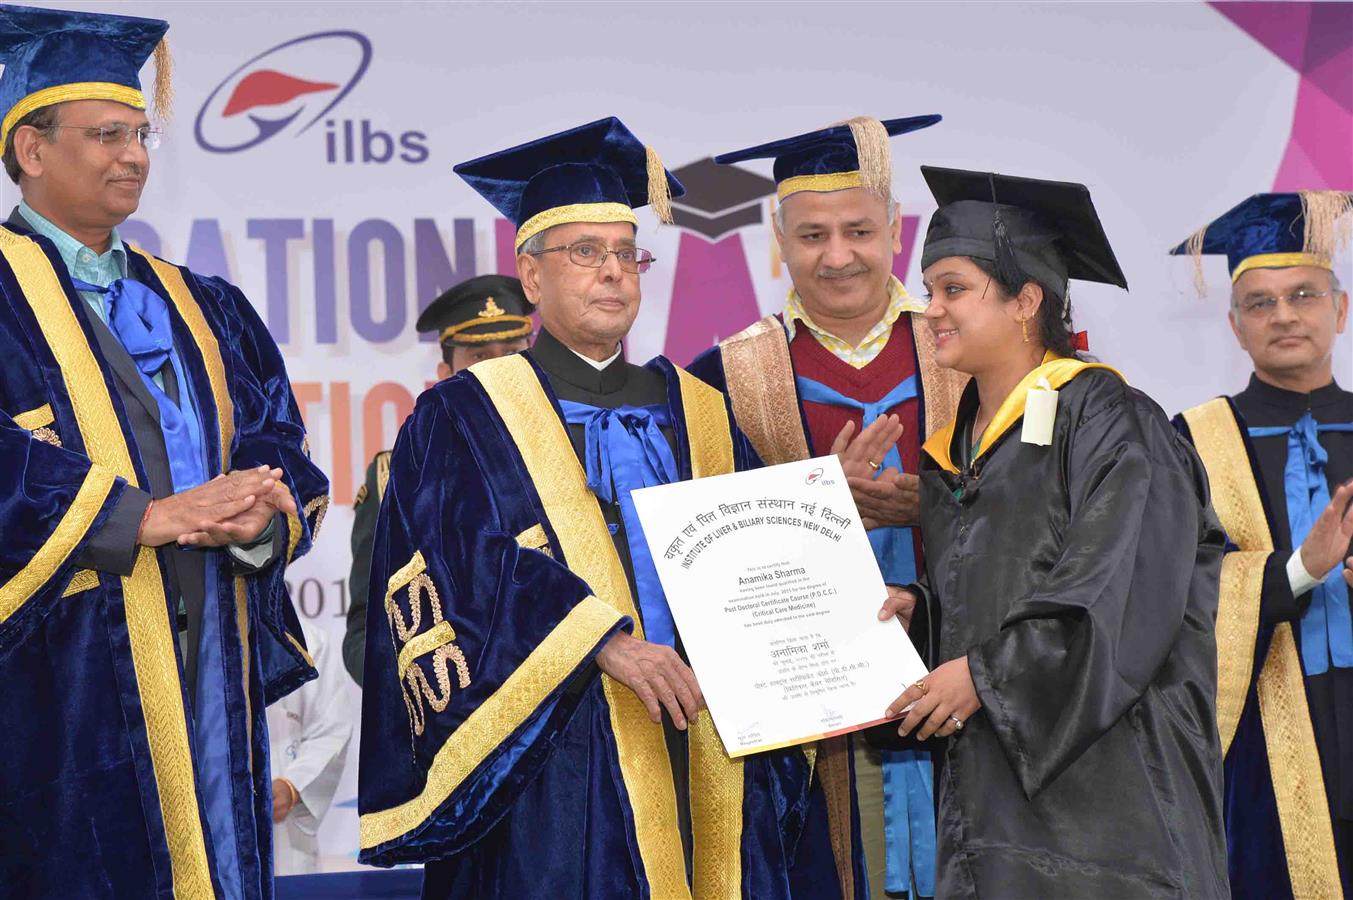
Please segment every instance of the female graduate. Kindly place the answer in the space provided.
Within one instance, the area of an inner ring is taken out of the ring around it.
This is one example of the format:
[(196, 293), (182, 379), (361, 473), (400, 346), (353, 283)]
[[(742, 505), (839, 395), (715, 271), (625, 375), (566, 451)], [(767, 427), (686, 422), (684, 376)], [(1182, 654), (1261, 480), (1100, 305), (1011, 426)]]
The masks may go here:
[(922, 260), (938, 363), (972, 375), (954, 423), (934, 434), (921, 455), (922, 528), (928, 585), (914, 601), (929, 610), (936, 668), (906, 690), (887, 711), (901, 736), (945, 738), (937, 781), (939, 796), (937, 897), (1228, 897), (1220, 796), (1222, 767), (1215, 713), (1216, 669), (1214, 626), (1224, 537), (1210, 509), (1205, 471), (1157, 405), (1110, 368), (1077, 359), (1069, 326), (1068, 278), (1127, 286), (1084, 185), (922, 167), (939, 207), (928, 229)]

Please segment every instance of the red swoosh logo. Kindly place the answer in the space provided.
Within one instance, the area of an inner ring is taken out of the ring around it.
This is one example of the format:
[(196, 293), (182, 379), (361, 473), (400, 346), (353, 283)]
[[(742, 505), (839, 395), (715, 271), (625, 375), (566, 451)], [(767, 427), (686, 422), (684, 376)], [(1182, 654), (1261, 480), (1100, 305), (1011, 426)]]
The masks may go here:
[(335, 83), (308, 81), (273, 70), (264, 69), (253, 72), (246, 76), (236, 85), (222, 113), (223, 117), (229, 117), (260, 106), (271, 106), (287, 102), (302, 95), (335, 89), (339, 86)]

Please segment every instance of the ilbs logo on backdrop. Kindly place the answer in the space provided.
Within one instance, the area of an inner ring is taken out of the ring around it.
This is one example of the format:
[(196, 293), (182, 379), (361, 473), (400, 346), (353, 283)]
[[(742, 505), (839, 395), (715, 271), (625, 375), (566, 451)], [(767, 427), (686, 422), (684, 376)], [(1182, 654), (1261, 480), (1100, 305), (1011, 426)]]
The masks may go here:
[(323, 152), (327, 163), (386, 163), (397, 160), (414, 165), (428, 160), (427, 135), (420, 131), (391, 132), (378, 127), (370, 119), (325, 118), (353, 91), (368, 69), (373, 54), (370, 40), (360, 32), (339, 30), (308, 34), (285, 42), (260, 53), (230, 73), (211, 91), (195, 120), (195, 137), (200, 147), (214, 153), (233, 153), (249, 150), (285, 132), (299, 138), (323, 119)]

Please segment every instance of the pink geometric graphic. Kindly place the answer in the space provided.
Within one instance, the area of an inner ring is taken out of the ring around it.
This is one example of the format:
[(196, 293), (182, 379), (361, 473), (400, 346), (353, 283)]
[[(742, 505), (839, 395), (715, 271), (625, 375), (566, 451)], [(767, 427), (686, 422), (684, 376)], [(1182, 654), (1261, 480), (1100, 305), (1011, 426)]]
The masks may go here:
[(672, 292), (668, 326), (663, 353), (679, 365), (686, 365), (697, 355), (723, 338), (735, 333), (758, 319), (760, 313), (740, 234), (734, 233), (714, 243), (692, 232), (682, 232)]
[(1301, 74), (1289, 141), (1271, 190), (1278, 191), (1313, 189), (1353, 190), (1353, 2), (1259, 2), (1245, 3), (1213, 2), (1211, 6)]
[(894, 257), (892, 272), (901, 281), (905, 282), (919, 227), (920, 216), (904, 216), (900, 238), (901, 252)]

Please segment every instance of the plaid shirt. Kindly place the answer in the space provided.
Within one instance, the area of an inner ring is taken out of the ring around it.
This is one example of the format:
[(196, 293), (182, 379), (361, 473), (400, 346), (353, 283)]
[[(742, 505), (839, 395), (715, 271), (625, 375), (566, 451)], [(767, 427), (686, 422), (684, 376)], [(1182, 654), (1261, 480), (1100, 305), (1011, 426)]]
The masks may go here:
[(877, 357), (889, 340), (893, 326), (903, 313), (923, 312), (927, 306), (909, 295), (901, 281), (892, 275), (888, 283), (889, 303), (882, 317), (867, 333), (859, 344), (853, 346), (815, 324), (804, 307), (796, 290), (791, 289), (785, 306), (784, 319), (790, 342), (794, 339), (798, 322), (802, 322), (822, 345), (838, 358), (857, 369), (865, 367)]

